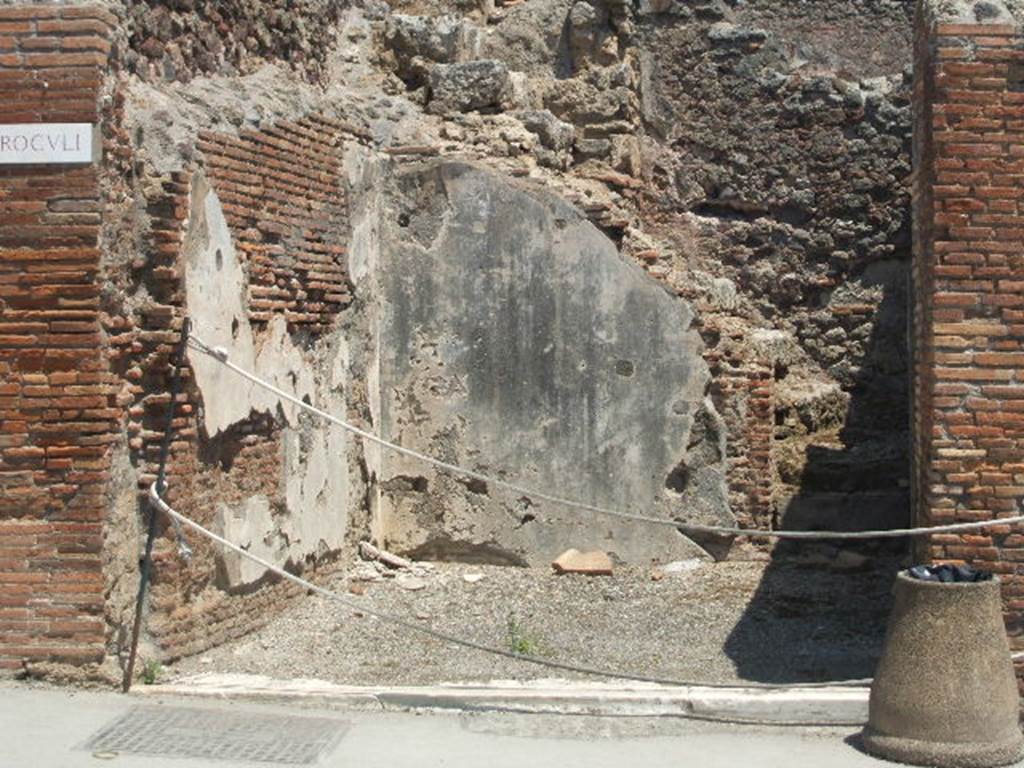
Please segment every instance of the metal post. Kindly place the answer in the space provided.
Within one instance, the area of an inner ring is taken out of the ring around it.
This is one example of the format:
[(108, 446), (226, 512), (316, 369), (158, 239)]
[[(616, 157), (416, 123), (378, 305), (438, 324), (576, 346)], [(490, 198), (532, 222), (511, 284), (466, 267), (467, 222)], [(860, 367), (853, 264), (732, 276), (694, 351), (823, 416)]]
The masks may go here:
[[(156, 535), (158, 510), (146, 497), (149, 510), (148, 531), (138, 590), (130, 651), (122, 682), (122, 692), (127, 693), (131, 688), (143, 616), (145, 597), (152, 569), (152, 552)], [(176, 401), (181, 387), (181, 369), (184, 364), (191, 321), (186, 317), (182, 322), (181, 334), (178, 347), (175, 354), (174, 367), (170, 388), (171, 399), (168, 405), (167, 419), (160, 452), (158, 474), (156, 483), (158, 493), (163, 494), (166, 486), (166, 467), (169, 455)]]

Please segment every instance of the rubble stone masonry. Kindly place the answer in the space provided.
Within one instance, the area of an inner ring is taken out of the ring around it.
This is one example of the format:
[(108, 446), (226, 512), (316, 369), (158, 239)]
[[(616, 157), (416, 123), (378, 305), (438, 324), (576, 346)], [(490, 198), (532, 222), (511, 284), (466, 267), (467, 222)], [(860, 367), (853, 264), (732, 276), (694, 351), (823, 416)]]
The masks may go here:
[[(1024, 37), (1016, 24), (941, 24), (923, 13), (919, 21), (916, 51), (915, 302), (915, 501), (917, 525), (937, 525), (1020, 515), (1024, 498), (1024, 209)], [(1024, 538), (1016, 528), (997, 527), (971, 535), (935, 535), (921, 546), (917, 556), (944, 562), (964, 562), (998, 573), (1002, 579), (1006, 622), (1014, 650), (1024, 650)]]

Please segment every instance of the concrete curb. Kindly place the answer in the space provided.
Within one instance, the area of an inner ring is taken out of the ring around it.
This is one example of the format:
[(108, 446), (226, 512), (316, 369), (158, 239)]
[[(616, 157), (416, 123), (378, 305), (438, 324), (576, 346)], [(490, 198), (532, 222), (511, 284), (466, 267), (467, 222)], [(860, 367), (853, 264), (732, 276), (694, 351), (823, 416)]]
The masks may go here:
[(775, 725), (861, 725), (867, 721), (869, 689), (865, 687), (793, 688), (779, 690), (744, 688), (675, 687), (643, 684), (590, 683), (564, 680), (496, 681), (486, 684), (448, 684), (406, 687), (347, 686), (314, 679), (279, 680), (263, 676), (236, 674), (202, 674), (157, 685), (136, 687), (132, 690), (142, 695), (172, 695), (276, 702), (299, 702), (337, 708), (400, 711), (434, 709), (611, 716), (673, 716)]

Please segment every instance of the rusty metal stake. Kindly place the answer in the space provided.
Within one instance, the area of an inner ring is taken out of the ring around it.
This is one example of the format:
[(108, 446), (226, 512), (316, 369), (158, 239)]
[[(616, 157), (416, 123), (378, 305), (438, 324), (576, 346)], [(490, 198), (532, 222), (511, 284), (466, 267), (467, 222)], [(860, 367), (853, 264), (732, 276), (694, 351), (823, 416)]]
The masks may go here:
[[(148, 499), (148, 495), (146, 505), (149, 510), (148, 532), (142, 566), (136, 604), (130, 651), (122, 682), (122, 692), (127, 693), (131, 687), (143, 617), (145, 598), (152, 570), (152, 552), (156, 536), (158, 511)], [(167, 419), (160, 452), (158, 474), (156, 482), (158, 493), (163, 494), (166, 487), (166, 467), (169, 456), (176, 402), (181, 388), (181, 370), (184, 364), (190, 328), (190, 322), (187, 317), (183, 319), (179, 344), (175, 354), (174, 365), (170, 389), (171, 399), (168, 406)]]

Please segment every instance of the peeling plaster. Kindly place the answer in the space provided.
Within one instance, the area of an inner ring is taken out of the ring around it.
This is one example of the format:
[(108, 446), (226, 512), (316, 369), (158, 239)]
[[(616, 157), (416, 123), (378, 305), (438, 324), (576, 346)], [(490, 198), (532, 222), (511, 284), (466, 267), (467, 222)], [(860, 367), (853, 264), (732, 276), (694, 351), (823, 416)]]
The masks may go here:
[[(183, 247), (186, 263), (185, 281), (194, 334), (208, 344), (228, 350), (232, 361), (299, 398), (312, 397), (315, 390), (312, 361), (290, 341), (284, 317), (276, 316), (268, 325), (268, 333), (261, 339), (255, 338), (245, 307), (247, 277), (238, 258), (218, 197), (200, 175), (194, 185), (190, 226)], [(189, 352), (204, 402), (203, 425), (211, 437), (248, 418), (251, 413), (272, 413), (281, 408), (289, 425), (296, 423), (298, 408), (261, 388), (257, 387), (202, 354)]]
[[(249, 497), (233, 507), (223, 503), (217, 504), (215, 526), (220, 534), (252, 554), (268, 561), (282, 563), (286, 560), (287, 550), (283, 538), (275, 534), (275, 525), (269, 500), (263, 495)], [(264, 575), (265, 569), (254, 561), (230, 551), (218, 555), (229, 587), (236, 587), (256, 582)]]
[[(202, 398), (202, 422), (207, 436), (211, 438), (257, 414), (283, 415), (280, 493), (286, 514), (272, 515), (273, 501), (263, 496), (249, 496), (236, 506), (220, 503), (216, 517), (221, 533), (273, 562), (298, 564), (342, 547), (347, 529), (349, 502), (348, 437), (344, 430), (300, 414), (300, 408), (249, 382), (204, 355), (190, 351), (189, 357)], [(231, 360), (290, 394), (315, 404), (331, 413), (345, 413), (348, 363), (347, 349), (337, 336), (321, 339), (309, 350), (300, 349), (290, 337), (284, 317), (275, 315), (263, 333), (254, 332), (245, 310), (247, 277), (237, 254), (218, 197), (201, 175), (197, 175), (193, 188), (189, 229), (184, 242), (186, 294), (194, 333), (210, 345), (227, 349)], [(221, 558), (231, 588), (250, 583), (263, 576), (263, 568), (248, 561), (238, 562), (238, 557)]]
[[(351, 144), (343, 156), (343, 167), (350, 193), (350, 213), (351, 233), (348, 252), (349, 275), (354, 285), (356, 297), (382, 295), (379, 283), (379, 245), (382, 203), (382, 180), (387, 176), (390, 164), (356, 144)], [(363, 369), (366, 380), (367, 404), (372, 425), (380, 424), (382, 411), (380, 374), (381, 336), (379, 329), (379, 312), (371, 309), (363, 314), (367, 324), (366, 337), (373, 340)], [(370, 537), (377, 541), (383, 540), (384, 526), (380, 511), (381, 495), (379, 482), (371, 482), (368, 493), (370, 529)], [(363, 443), (361, 448), (367, 476), (371, 478), (381, 478), (385, 452), (381, 447), (372, 443)]]

